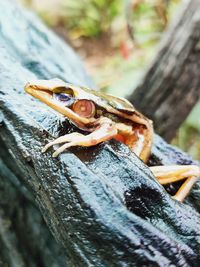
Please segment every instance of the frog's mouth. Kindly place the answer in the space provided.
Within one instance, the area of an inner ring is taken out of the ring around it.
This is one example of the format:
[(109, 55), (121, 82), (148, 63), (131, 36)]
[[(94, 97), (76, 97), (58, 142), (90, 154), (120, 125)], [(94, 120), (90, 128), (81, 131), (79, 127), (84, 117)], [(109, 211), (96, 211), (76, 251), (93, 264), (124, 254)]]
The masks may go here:
[(82, 129), (87, 130), (92, 126), (90, 125), (94, 125), (97, 120), (94, 118), (88, 118), (80, 116), (80, 115), (72, 110), (71, 106), (74, 102), (71, 98), (68, 104), (64, 103), (64, 101), (60, 101), (57, 96), (58, 96), (60, 91), (61, 93), (63, 89), (63, 85), (55, 87), (50, 84), (52, 86), (47, 87), (47, 82), (45, 79), (45, 84), (42, 84), (43, 80), (35, 80), (35, 81), (27, 83), (25, 86), (25, 90), (26, 92), (34, 97), (44, 103), (69, 119), (76, 125)]

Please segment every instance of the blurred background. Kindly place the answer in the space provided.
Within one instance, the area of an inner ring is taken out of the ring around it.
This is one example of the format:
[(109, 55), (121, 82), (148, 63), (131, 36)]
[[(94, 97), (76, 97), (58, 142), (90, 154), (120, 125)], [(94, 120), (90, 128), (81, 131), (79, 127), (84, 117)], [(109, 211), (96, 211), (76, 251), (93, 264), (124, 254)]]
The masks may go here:
[[(25, 6), (33, 10), (40, 16), (42, 20), (73, 47), (82, 59), (88, 72), (93, 79), (98, 89), (119, 96), (125, 97), (131, 93), (132, 88), (138, 84), (146, 69), (156, 53), (159, 42), (165, 30), (176, 15), (182, 2), (181, 0), (74, 0), (20, 0)], [(172, 143), (178, 146), (189, 153), (195, 158), (200, 160), (200, 103), (198, 103), (178, 131)]]

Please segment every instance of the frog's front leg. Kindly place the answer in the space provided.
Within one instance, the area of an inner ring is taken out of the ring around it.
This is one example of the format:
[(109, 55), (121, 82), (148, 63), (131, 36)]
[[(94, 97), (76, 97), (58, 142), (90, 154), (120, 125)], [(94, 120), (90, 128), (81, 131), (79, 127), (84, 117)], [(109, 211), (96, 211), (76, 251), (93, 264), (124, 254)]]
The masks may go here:
[(46, 145), (45, 146), (42, 150), (43, 153), (47, 151), (47, 149), (48, 149), (52, 146), (56, 144), (59, 144), (73, 141), (76, 137), (80, 137), (85, 135), (75, 132), (74, 133), (68, 134), (60, 137), (51, 142), (50, 142)]
[(78, 133), (74, 133), (68, 134), (57, 139), (51, 142), (44, 147), (42, 151), (45, 152), (47, 149), (55, 144), (66, 143), (59, 148), (53, 153), (53, 157), (56, 157), (66, 149), (75, 146), (83, 146), (87, 147), (96, 145), (100, 143), (111, 139), (115, 136), (116, 136), (118, 131), (114, 123), (113, 125), (109, 119), (103, 119), (98, 123), (100, 123), (98, 127), (91, 134), (85, 135)]
[(175, 165), (173, 166), (160, 166), (150, 167), (150, 168), (154, 175), (162, 185), (174, 182), (187, 178), (173, 198), (177, 200), (182, 202), (189, 193), (193, 186), (200, 176), (200, 167), (199, 167), (195, 165)]

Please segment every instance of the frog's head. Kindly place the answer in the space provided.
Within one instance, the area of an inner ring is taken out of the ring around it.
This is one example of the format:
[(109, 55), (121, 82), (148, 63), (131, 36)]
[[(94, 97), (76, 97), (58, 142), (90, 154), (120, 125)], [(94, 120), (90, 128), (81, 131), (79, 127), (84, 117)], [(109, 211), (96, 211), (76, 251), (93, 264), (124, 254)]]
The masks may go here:
[(74, 90), (76, 89), (72, 85), (65, 82), (59, 79), (53, 79), (49, 80), (34, 80), (26, 84), (25, 89), (26, 92), (43, 102), (55, 110), (69, 119), (78, 126), (85, 126), (93, 122), (94, 122), (95, 109), (95, 105), (92, 101), (88, 101), (83, 95), (78, 97), (79, 90)]
[(114, 115), (122, 116), (123, 113), (127, 115), (132, 115), (135, 111), (133, 107), (129, 102), (124, 99), (114, 97), (97, 91), (82, 87), (72, 85), (63, 81), (59, 79), (53, 79), (49, 80), (35, 80), (27, 83), (25, 87), (25, 91), (46, 104), (55, 110), (71, 120), (73, 123), (82, 128), (86, 128), (90, 125), (95, 123), (101, 115), (110, 116)]

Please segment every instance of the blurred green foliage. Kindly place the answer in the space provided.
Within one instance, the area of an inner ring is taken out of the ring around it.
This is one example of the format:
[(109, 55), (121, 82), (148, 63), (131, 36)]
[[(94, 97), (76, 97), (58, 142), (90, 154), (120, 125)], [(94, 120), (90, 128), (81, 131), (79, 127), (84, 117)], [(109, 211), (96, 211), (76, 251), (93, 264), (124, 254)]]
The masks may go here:
[[(47, 2), (46, 9), (37, 7), (37, 11), (42, 18), (49, 26), (53, 26), (55, 27), (60, 25), (66, 29), (71, 38), (77, 38), (82, 36), (87, 37), (96, 37), (103, 33), (109, 31), (113, 20), (121, 12), (122, 2), (121, 0), (62, 0), (58, 0), (58, 8), (53, 15), (52, 10), (48, 11), (48, 1), (46, 0), (43, 2)], [(25, 2), (25, 4), (34, 8), (34, 4), (35, 0), (20, 0)]]
[(65, 26), (72, 32), (77, 36), (85, 36), (92, 37), (97, 36), (102, 33), (108, 31), (113, 20), (119, 13), (121, 9), (121, 0), (79, 0), (73, 1), (65, 0), (64, 2), (63, 0), (62, 19)]
[(200, 101), (194, 108), (184, 123), (178, 131), (177, 134), (176, 138), (172, 141), (173, 144), (178, 146), (189, 153), (190, 154), (196, 159), (200, 160)]
[(132, 7), (132, 10), (128, 9), (129, 16), (129, 20), (131, 20), (133, 27), (132, 25), (134, 32), (134, 37), (138, 43), (143, 44), (152, 40), (158, 41), (167, 24), (168, 20), (167, 18), (168, 12), (168, 6), (167, 2), (163, 1), (152, 1), (144, 0), (139, 4), (138, 4)]

